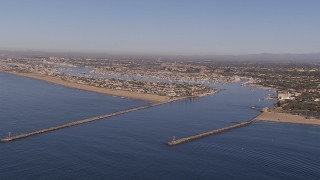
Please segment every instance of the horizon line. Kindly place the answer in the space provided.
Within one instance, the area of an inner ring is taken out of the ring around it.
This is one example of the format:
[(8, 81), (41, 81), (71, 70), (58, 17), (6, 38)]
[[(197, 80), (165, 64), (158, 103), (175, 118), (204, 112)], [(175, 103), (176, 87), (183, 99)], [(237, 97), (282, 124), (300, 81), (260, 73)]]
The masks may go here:
[(147, 55), (151, 56), (153, 55), (158, 56), (156, 55), (163, 56), (215, 56), (236, 56), (257, 55), (311, 55), (320, 54), (320, 50), (319, 52), (299, 52), (301, 53), (289, 52), (278, 53), (268, 52), (246, 53), (195, 53), (165, 52), (148, 52), (126, 51), (112, 51), (106, 52), (102, 51), (80, 50), (70, 50), (64, 49), (66, 50), (58, 49), (39, 49), (33, 48), (35, 49), (21, 48), (12, 48), (0, 47), (0, 51), (19, 52), (29, 52), (50, 53), (67, 53), (65, 54), (71, 53), (75, 53), (91, 55), (95, 54), (100, 55)]

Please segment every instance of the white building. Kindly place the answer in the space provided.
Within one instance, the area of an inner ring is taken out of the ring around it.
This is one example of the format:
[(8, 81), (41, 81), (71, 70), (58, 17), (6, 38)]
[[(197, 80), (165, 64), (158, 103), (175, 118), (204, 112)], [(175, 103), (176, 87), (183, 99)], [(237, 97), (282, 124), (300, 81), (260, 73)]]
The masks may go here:
[(295, 99), (294, 94), (289, 93), (291, 92), (285, 91), (279, 91), (277, 92), (278, 96), (277, 97), (279, 101), (288, 100), (294, 100)]

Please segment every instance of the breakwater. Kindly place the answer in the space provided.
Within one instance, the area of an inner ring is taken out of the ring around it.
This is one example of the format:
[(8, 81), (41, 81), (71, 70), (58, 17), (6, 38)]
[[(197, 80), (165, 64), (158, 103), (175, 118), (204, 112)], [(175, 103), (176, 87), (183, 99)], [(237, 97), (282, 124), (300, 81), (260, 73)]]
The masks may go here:
[(237, 124), (222, 128), (214, 130), (199, 134), (192, 136), (187, 137), (179, 139), (174, 139), (168, 143), (169, 146), (173, 146), (189, 142), (212, 135), (224, 133), (224, 132), (229, 131), (233, 129), (234, 129), (246, 126), (250, 124), (255, 121), (255, 117), (254, 119), (248, 121), (242, 122)]
[(18, 135), (14, 136), (10, 136), (5, 138), (0, 139), (0, 142), (8, 142), (12, 141), (29, 137), (58, 130), (64, 128), (70, 127), (87, 123), (103, 119), (124, 114), (131, 112), (145, 109), (164, 104), (178, 100), (180, 99), (175, 99), (166, 102), (156, 103), (146, 105), (120, 111), (103, 115), (93, 117), (65, 124), (52, 127), (35, 131), (28, 133)]

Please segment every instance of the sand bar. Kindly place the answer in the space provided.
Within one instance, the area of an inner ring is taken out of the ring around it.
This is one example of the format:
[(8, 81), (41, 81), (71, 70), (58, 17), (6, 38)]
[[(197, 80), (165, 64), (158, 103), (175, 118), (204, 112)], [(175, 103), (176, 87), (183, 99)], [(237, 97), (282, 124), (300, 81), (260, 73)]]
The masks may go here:
[(286, 113), (274, 112), (264, 112), (255, 118), (256, 120), (267, 121), (277, 122), (290, 123), (302, 124), (313, 125), (320, 125), (320, 119), (306, 119), (305, 117), (298, 115), (294, 115)]
[(55, 84), (60, 85), (67, 87), (83, 90), (99, 93), (128, 98), (144, 100), (155, 102), (165, 102), (170, 100), (170, 98), (166, 96), (161, 96), (153, 94), (149, 94), (133, 92), (121, 90), (117, 90), (104, 88), (96, 87), (88, 85), (65, 81), (60, 79), (61, 78), (35, 73), (26, 73), (10, 72), (6, 72), (11, 74), (25, 77), (39, 80)]

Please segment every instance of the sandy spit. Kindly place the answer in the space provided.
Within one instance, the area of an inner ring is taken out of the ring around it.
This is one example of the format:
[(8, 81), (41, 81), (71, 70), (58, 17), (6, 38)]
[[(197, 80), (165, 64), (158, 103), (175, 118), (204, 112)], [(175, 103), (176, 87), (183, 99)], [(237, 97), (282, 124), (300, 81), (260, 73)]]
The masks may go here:
[(135, 99), (145, 100), (153, 102), (165, 102), (170, 100), (170, 98), (165, 96), (161, 96), (153, 94), (149, 94), (133, 92), (122, 90), (117, 90), (104, 88), (96, 87), (88, 85), (65, 81), (60, 79), (61, 78), (49, 76), (36, 73), (26, 73), (10, 72), (6, 72), (15, 75), (39, 80), (55, 84), (60, 85), (67, 87), (72, 88), (89, 91), (99, 93), (110, 95)]
[(320, 125), (320, 119), (306, 119), (305, 117), (298, 115), (294, 115), (286, 113), (274, 112), (264, 112), (255, 118), (256, 120), (267, 121), (277, 122), (290, 123), (300, 124), (315, 125)]

